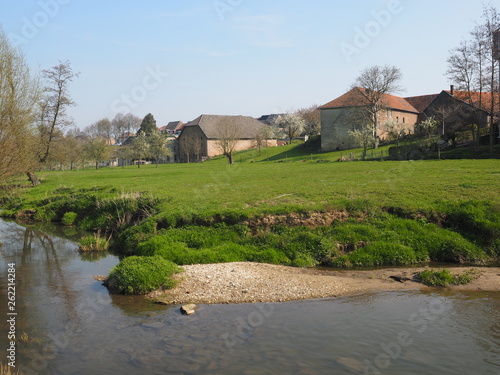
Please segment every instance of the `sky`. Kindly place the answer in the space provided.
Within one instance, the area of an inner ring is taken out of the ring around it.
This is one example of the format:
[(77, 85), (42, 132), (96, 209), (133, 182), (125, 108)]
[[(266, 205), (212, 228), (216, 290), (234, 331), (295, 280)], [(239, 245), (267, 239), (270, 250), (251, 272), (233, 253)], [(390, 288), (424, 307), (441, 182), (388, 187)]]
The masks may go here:
[(117, 113), (132, 113), (141, 118), (151, 112), (160, 127), (171, 121), (190, 121), (202, 114), (261, 116), (265, 114), (286, 112), (316, 104), (324, 104), (347, 92), (363, 69), (376, 65), (394, 65), (403, 73), (401, 97), (437, 93), (453, 84), (445, 75), (449, 50), (457, 46), (481, 19), (483, 3), (500, 8), (500, 0), (482, 2), (478, 0), (184, 0), (26, 0), (20, 1), (0, 0), (0, 25), (13, 44), (19, 47), (34, 72), (53, 67), (68, 60), (74, 72), (81, 73), (69, 86), (70, 93), (77, 105), (68, 111), (80, 130), (105, 117), (112, 119)]

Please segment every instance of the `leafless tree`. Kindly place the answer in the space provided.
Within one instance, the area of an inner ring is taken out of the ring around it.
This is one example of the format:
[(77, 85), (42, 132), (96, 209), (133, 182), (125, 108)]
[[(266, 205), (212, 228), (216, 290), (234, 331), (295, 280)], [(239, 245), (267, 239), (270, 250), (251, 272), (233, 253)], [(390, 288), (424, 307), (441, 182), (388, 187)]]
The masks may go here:
[(473, 49), (468, 41), (462, 41), (459, 47), (454, 48), (450, 51), (450, 55), (447, 60), (448, 68), (446, 74), (451, 81), (457, 84), (457, 88), (467, 92), (469, 104), (473, 104), (471, 92), (472, 92), (478, 65), (474, 58), (474, 54)]
[(229, 164), (233, 164), (233, 152), (234, 152), (239, 140), (241, 137), (242, 130), (239, 124), (235, 122), (228, 119), (222, 119), (218, 125), (215, 131), (217, 142), (216, 140), (217, 147), (221, 150), (222, 154), (226, 157)]
[(263, 127), (259, 130), (259, 132), (258, 130), (254, 137), (254, 144), (256, 148), (257, 148), (259, 152), (259, 156), (263, 155), (262, 154), (262, 148), (267, 146), (268, 142), (268, 140), (272, 138), (273, 136), (273, 132), (271, 128), (272, 127), (267, 126)]
[(386, 65), (384, 66), (372, 66), (362, 71), (360, 75), (356, 78), (354, 86), (363, 88), (364, 89), (363, 93), (366, 97), (368, 104), (363, 106), (368, 115), (367, 118), (369, 119), (372, 131), (372, 135), (374, 139), (374, 145), (376, 149), (378, 147), (379, 139), (377, 132), (379, 128), (379, 114), (384, 108), (382, 101), (384, 94), (393, 94), (401, 91), (399, 84), (402, 78), (402, 74), (398, 67)]
[(45, 92), (40, 104), (40, 110), (41, 114), (39, 128), (41, 136), (41, 144), (42, 148), (40, 151), (39, 159), (42, 164), (48, 160), (56, 133), (63, 128), (72, 124), (73, 121), (66, 112), (68, 108), (77, 104), (71, 98), (69, 92), (69, 85), (79, 74), (72, 71), (69, 61), (62, 62), (50, 69), (41, 71), (46, 82)]

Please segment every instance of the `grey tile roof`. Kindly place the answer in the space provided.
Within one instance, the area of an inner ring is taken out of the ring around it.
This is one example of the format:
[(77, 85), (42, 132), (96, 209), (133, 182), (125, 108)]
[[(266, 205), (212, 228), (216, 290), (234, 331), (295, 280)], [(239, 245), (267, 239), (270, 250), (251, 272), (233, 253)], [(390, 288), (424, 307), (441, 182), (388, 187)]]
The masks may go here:
[(205, 114), (188, 123), (184, 127), (199, 126), (208, 139), (218, 139), (218, 130), (221, 123), (229, 122), (238, 126), (240, 130), (240, 139), (253, 139), (259, 131), (266, 128), (268, 126), (250, 116), (237, 116), (215, 115), (205, 115)]

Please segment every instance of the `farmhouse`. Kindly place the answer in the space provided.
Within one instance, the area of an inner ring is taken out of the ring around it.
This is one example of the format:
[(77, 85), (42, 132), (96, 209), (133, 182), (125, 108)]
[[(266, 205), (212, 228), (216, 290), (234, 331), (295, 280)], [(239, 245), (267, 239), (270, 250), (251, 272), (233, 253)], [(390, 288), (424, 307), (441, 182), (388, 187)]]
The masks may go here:
[(167, 125), (160, 128), (161, 132), (167, 135), (172, 135), (176, 136), (179, 135), (182, 129), (185, 124), (181, 121), (172, 121), (167, 124)]
[[(491, 108), (491, 101), (492, 97), (491, 93), (484, 93), (461, 91), (455, 91), (452, 84), (449, 91), (443, 90), (438, 94), (410, 97), (404, 98), (420, 112), (419, 118), (419, 122), (431, 117), (433, 117), (440, 122), (438, 129), (438, 134), (443, 135), (448, 135), (458, 131), (466, 130), (466, 127), (471, 124), (475, 124), (480, 128), (484, 128), (489, 126), (490, 117), (488, 108)], [(498, 104), (498, 95), (494, 96), (494, 111)]]
[[(353, 119), (369, 105), (369, 101), (366, 89), (362, 88), (356, 87), (343, 95), (320, 107), (321, 115), (321, 147), (322, 151), (329, 151), (353, 148), (357, 146), (354, 140), (349, 133), (357, 128), (358, 119)], [(395, 123), (399, 123), (409, 131), (413, 131), (415, 123), (417, 123), (419, 111), (403, 98), (397, 96), (386, 94), (382, 94), (379, 105), (383, 108), (379, 111), (378, 119), (379, 127), (376, 129), (377, 135), (380, 139), (386, 139), (387, 133), (384, 124), (390, 121)]]
[[(257, 138), (258, 140), (269, 126), (249, 116), (236, 116), (206, 115), (204, 114), (184, 126), (178, 139), (179, 145), (179, 158), (181, 162), (185, 162), (202, 161), (211, 157), (223, 154), (223, 146), (229, 142), (233, 145), (233, 151), (239, 151), (257, 147)], [(276, 139), (264, 139), (265, 146), (276, 146)]]
[[(497, 113), (499, 99), (498, 94), (472, 92), (464, 91), (455, 91), (452, 84), (449, 91), (444, 90), (437, 94), (409, 97), (404, 98), (392, 95), (382, 94), (379, 105), (383, 109), (379, 110), (377, 136), (383, 140), (388, 136), (384, 124), (390, 121), (402, 124), (409, 132), (413, 132), (415, 124), (433, 116), (439, 122), (438, 134), (447, 136), (453, 139), (455, 132), (466, 130), (469, 125), (474, 124), (479, 128), (488, 127), (492, 119), (490, 114), (493, 103), (493, 113)], [(358, 146), (348, 132), (356, 129), (360, 122), (352, 115), (369, 105), (366, 89), (360, 88), (354, 88), (345, 94), (320, 107), (321, 113), (321, 145), (322, 151), (342, 150)]]

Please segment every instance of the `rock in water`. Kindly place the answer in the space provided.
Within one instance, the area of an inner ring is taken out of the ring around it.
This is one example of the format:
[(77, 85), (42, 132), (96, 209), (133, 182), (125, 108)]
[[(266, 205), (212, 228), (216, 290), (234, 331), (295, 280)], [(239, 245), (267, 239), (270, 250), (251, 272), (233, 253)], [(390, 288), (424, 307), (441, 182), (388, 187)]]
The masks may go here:
[(189, 304), (181, 306), (180, 310), (181, 312), (182, 313), (186, 315), (190, 315), (194, 314), (196, 309), (198, 308), (197, 305), (193, 304)]

